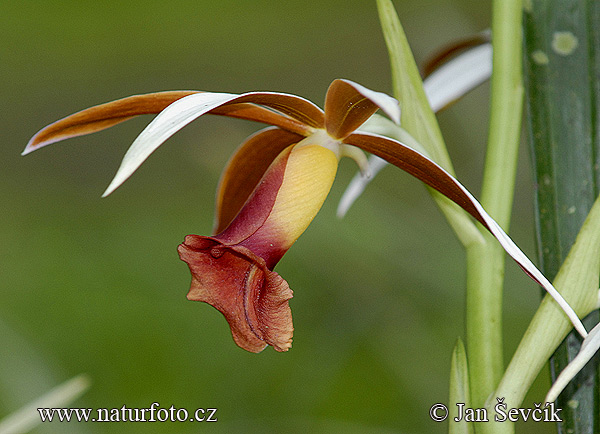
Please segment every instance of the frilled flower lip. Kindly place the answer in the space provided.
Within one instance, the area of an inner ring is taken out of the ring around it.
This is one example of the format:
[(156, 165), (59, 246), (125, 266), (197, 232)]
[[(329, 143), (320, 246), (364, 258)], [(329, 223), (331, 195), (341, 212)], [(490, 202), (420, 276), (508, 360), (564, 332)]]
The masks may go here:
[[(258, 163), (245, 166), (241, 157), (235, 164), (239, 174), (255, 186), (261, 174), (261, 167), (268, 166), (281, 148), (287, 146), (293, 135), (306, 137), (323, 128), (333, 139), (345, 144), (352, 145), (378, 156), (416, 177), (449, 198), (463, 208), (492, 233), (511, 257), (518, 263), (529, 276), (547, 290), (567, 314), (581, 335), (586, 336), (587, 332), (573, 310), (552, 285), (487, 213), (478, 202), (456, 179), (427, 157), (396, 140), (374, 134), (356, 132), (357, 128), (380, 108), (395, 122), (399, 122), (400, 110), (397, 101), (387, 95), (370, 90), (349, 80), (335, 80), (328, 89), (324, 111), (306, 99), (294, 95), (271, 92), (251, 92), (238, 95), (232, 94), (189, 91), (165, 92), (134, 96), (87, 109), (58, 121), (41, 130), (31, 139), (23, 154), (64, 139), (99, 131), (141, 114), (160, 113), (136, 139), (128, 150), (116, 175), (104, 195), (108, 195), (121, 184), (144, 162), (146, 158), (174, 133), (203, 114), (214, 114), (257, 121), (275, 126), (280, 133), (267, 133), (260, 139), (255, 139), (247, 151), (254, 151), (264, 159)], [(238, 193), (230, 171), (221, 179), (217, 213), (216, 227), (223, 227), (227, 216), (235, 215), (247, 197), (248, 192)], [(272, 134), (281, 134), (278, 139), (266, 141), (261, 139)]]
[(187, 297), (189, 300), (206, 302), (220, 311), (229, 323), (234, 340), (238, 346), (252, 352), (260, 352), (269, 344), (279, 351), (287, 351), (291, 346), (293, 329), (291, 313), (288, 302), (293, 294), (286, 281), (275, 272), (268, 269), (264, 260), (249, 249), (238, 245), (232, 246), (224, 245), (218, 238), (188, 235), (178, 249), (180, 258), (189, 265), (192, 275), (192, 283)]

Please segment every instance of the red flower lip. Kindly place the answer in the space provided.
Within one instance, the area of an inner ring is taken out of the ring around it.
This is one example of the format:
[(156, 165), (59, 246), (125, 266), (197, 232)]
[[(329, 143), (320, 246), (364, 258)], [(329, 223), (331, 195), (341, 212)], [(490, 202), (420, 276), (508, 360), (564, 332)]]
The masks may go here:
[(261, 352), (267, 345), (271, 345), (278, 351), (287, 351), (291, 346), (293, 329), (291, 313), (288, 303), (293, 294), (286, 281), (275, 272), (268, 269), (263, 259), (255, 255), (251, 250), (241, 246), (225, 246), (217, 238), (188, 235), (178, 249), (181, 259), (189, 264), (192, 275), (192, 283), (187, 299), (209, 303), (221, 312), (229, 323), (234, 340), (238, 346), (252, 352)]

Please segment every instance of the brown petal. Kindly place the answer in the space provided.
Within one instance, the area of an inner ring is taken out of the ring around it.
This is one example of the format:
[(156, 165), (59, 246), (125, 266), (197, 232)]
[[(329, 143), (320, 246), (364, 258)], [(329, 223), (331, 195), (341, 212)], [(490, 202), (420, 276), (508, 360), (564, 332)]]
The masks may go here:
[(395, 140), (365, 133), (355, 133), (347, 137), (344, 142), (358, 147), (382, 158), (417, 178), (446, 196), (460, 206), (489, 229), (488, 225), (462, 186), (444, 170), (432, 161), (410, 148)]
[(183, 97), (198, 92), (192, 91), (171, 91), (132, 96), (95, 106), (81, 111), (66, 117), (47, 126), (38, 132), (29, 142), (22, 155), (24, 155), (42, 147), (62, 140), (92, 133), (108, 128), (139, 115), (158, 113), (174, 101)]
[(333, 137), (338, 139), (342, 139), (355, 130), (361, 125), (374, 113), (380, 108), (386, 112), (395, 122), (399, 122), (400, 111), (397, 101), (388, 95), (370, 90), (358, 84), (348, 80), (337, 79), (332, 82), (327, 92), (325, 104), (325, 122), (328, 133)]
[(328, 133), (335, 138), (343, 138), (356, 129), (378, 110), (378, 106), (358, 92), (353, 87), (343, 80), (335, 80), (330, 86), (326, 94), (325, 107), (325, 122)]
[(210, 111), (209, 114), (219, 115), (253, 121), (275, 126), (285, 130), (305, 136), (312, 132), (312, 128), (299, 120), (277, 113), (265, 108), (249, 103), (233, 103), (235, 104), (226, 105), (219, 107)]
[(223, 314), (230, 326), (236, 344), (247, 351), (260, 352), (268, 345), (272, 345), (277, 351), (287, 351), (291, 346), (293, 331), (292, 319), (288, 301), (294, 296), (286, 281), (276, 273), (268, 270), (262, 260), (246, 248), (225, 246), (214, 238), (189, 235), (178, 249), (181, 259), (188, 264), (192, 273), (192, 283), (187, 299), (209, 303)]
[[(140, 95), (136, 95), (91, 107), (66, 117), (47, 126), (38, 132), (29, 142), (22, 154), (25, 155), (44, 146), (63, 140), (100, 131), (140, 115), (158, 113), (177, 100), (189, 95), (199, 93), (198, 91), (167, 91)], [(213, 109), (210, 114), (221, 115), (255, 121), (277, 126), (290, 131), (306, 135), (310, 129), (300, 121), (259, 106), (243, 102), (239, 102)], [(273, 104), (273, 108), (281, 108), (283, 113), (288, 105), (290, 112), (298, 108), (292, 103)], [(266, 102), (272, 102), (277, 99), (270, 95), (265, 98)], [(304, 108), (310, 106), (303, 102), (298, 104)], [(318, 119), (319, 114), (314, 114)]]
[(298, 96), (290, 94), (271, 92), (250, 92), (235, 100), (236, 103), (241, 102), (245, 102), (262, 105), (271, 108), (291, 117), (313, 128), (324, 128), (324, 116), (323, 112), (320, 108), (310, 101)]
[(218, 234), (225, 229), (238, 213), (272, 162), (287, 147), (302, 140), (303, 136), (286, 131), (279, 128), (269, 127), (253, 135), (242, 144), (231, 158), (221, 176), (216, 198), (216, 216), (214, 233)]

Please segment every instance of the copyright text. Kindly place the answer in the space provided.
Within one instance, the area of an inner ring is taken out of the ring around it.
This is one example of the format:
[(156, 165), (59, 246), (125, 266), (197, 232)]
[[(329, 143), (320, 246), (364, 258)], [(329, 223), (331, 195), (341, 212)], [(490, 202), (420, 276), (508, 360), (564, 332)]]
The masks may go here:
[[(456, 403), (456, 415), (451, 419), (455, 422), (488, 422), (492, 420), (496, 422), (504, 422), (508, 421), (512, 422), (523, 421), (546, 422), (562, 422), (560, 414), (562, 408), (556, 408), (554, 403), (534, 403), (533, 408), (509, 408), (502, 398), (496, 398), (496, 404), (491, 412), (488, 408), (469, 408), (463, 403)], [(431, 419), (437, 422), (441, 422), (447, 419), (449, 415), (449, 410), (447, 406), (441, 403), (436, 403), (430, 409), (429, 414)]]

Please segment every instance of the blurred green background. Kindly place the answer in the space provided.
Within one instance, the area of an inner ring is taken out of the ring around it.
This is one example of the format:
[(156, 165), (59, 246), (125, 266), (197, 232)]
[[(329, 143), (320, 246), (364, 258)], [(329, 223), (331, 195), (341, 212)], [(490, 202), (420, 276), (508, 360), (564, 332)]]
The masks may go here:
[[(95, 135), (70, 140), (23, 157), (19, 155), (30, 137), (44, 125), (83, 108), (131, 94), (174, 89), (192, 89), (233, 92), (272, 90), (300, 94), (321, 105), (328, 85), (334, 78), (349, 78), (376, 90), (390, 92), (389, 68), (374, 1), (130, 1), (120, 2), (5, 0), (0, 3), (0, 89), (2, 94), (0, 200), (0, 419), (73, 375), (88, 373), (93, 387), (71, 407), (147, 407), (153, 402), (180, 408), (217, 407), (219, 423), (129, 423), (47, 424), (36, 429), (36, 433), (257, 432), (444, 433), (448, 426), (430, 421), (427, 413), (432, 404), (447, 401), (449, 359), (456, 339), (464, 334), (464, 255), (458, 242), (420, 183), (394, 168), (383, 170), (343, 221), (334, 217), (338, 199), (357, 168), (351, 161), (342, 161), (336, 183), (320, 215), (276, 268), (295, 292), (292, 307), (295, 328), (294, 347), (281, 355), (269, 348), (257, 356), (235, 347), (224, 319), (213, 307), (185, 300), (190, 278), (187, 266), (178, 259), (176, 247), (188, 233), (207, 234), (211, 231), (215, 187), (221, 170), (234, 148), (260, 125), (221, 118), (202, 118), (173, 137), (122, 187), (106, 200), (100, 198), (130, 143), (151, 118), (139, 118)], [(419, 62), (447, 43), (490, 26), (489, 1), (410, 0), (394, 2)], [(438, 116), (460, 180), (478, 195), (487, 129), (488, 89), (483, 86)], [(539, 292), (513, 264), (508, 264), (505, 324), (507, 355), (513, 351), (538, 302)], [(511, 235), (534, 258), (531, 180), (527, 153), (522, 151)], [(540, 400), (548, 383), (544, 377), (530, 398)], [(552, 425), (531, 425), (527, 432), (552, 432)]]

